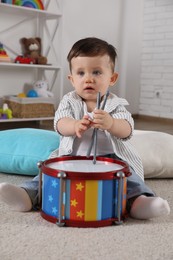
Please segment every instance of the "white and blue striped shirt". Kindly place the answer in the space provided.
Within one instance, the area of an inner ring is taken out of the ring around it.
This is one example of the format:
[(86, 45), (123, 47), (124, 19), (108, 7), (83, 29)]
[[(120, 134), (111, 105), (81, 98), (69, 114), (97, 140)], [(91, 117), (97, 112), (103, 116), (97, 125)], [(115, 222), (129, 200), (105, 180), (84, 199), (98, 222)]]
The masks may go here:
[[(105, 129), (105, 133), (109, 140), (111, 141), (114, 153), (120, 158), (124, 161), (128, 163), (141, 178), (144, 179), (143, 167), (141, 159), (135, 149), (132, 145), (130, 141), (134, 128), (134, 122), (130, 112), (129, 113), (125, 107), (128, 103), (126, 100), (118, 97), (114, 94), (110, 93), (105, 106), (104, 110), (110, 114), (114, 118), (127, 120), (131, 126), (132, 131), (130, 136), (128, 138), (122, 139), (112, 135), (107, 131)], [(55, 114), (54, 123), (54, 127), (57, 132), (57, 123), (61, 118), (66, 117), (72, 118), (78, 120), (82, 119), (84, 115), (84, 104), (82, 99), (74, 90), (65, 95), (61, 101)], [(60, 136), (61, 140), (59, 148), (52, 153), (50, 157), (57, 157), (65, 155), (69, 155), (73, 153), (73, 146), (76, 136)]]

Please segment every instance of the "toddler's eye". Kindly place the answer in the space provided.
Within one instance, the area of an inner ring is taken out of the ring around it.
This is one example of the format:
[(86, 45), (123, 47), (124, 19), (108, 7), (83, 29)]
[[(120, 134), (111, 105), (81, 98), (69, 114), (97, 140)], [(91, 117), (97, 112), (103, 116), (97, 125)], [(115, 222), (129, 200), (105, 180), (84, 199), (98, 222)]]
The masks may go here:
[(82, 71), (80, 71), (79, 70), (78, 75), (83, 76), (84, 74), (84, 72)]
[(101, 73), (101, 71), (97, 70), (93, 71), (93, 74), (96, 75), (100, 75)]

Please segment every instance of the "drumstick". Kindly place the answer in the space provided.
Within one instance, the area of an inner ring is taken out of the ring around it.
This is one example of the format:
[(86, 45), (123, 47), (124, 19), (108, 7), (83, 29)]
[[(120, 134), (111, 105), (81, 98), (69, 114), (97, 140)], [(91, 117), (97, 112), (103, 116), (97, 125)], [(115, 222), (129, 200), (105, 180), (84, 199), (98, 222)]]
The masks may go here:
[(97, 130), (99, 129), (94, 129), (93, 134), (94, 137), (93, 140), (94, 151), (93, 164), (96, 164), (96, 157), (97, 143)]
[[(89, 157), (91, 152), (91, 148), (92, 149), (95, 137), (95, 130), (97, 129), (94, 129), (93, 132), (91, 139), (91, 142), (87, 152), (87, 157)], [(100, 104), (100, 92), (98, 92), (97, 97), (97, 107), (99, 110)]]
[[(93, 132), (91, 139), (92, 140), (88, 149), (87, 153), (87, 157), (91, 156), (90, 155), (93, 144), (96, 146), (94, 146), (96, 150), (97, 140), (97, 132), (96, 134), (97, 130), (96, 132), (97, 129), (94, 129)], [(107, 99), (109, 95), (109, 91), (108, 89), (105, 95), (103, 103), (101, 109), (104, 110), (107, 100)], [(98, 92), (97, 101), (97, 106), (99, 109), (100, 105), (100, 95)], [(96, 161), (96, 151), (94, 151), (95, 153), (93, 164), (94, 163), (95, 165)], [(95, 137), (96, 135), (96, 139)]]
[[(94, 153), (93, 164), (96, 164), (96, 156), (97, 142), (97, 130), (99, 129), (94, 129), (95, 131), (93, 132), (94, 138)], [(101, 108), (103, 110), (104, 110), (108, 96), (109, 96), (109, 91), (108, 89), (104, 98), (103, 104)], [(100, 96), (100, 92), (99, 93), (97, 102), (97, 106), (98, 110), (100, 106), (100, 100), (101, 100)]]
[[(94, 141), (93, 139), (94, 151), (93, 164), (96, 164), (96, 159), (97, 145), (97, 130), (99, 129), (94, 128), (93, 135), (93, 137)], [(101, 108), (100, 107), (100, 99), (101, 95), (99, 91), (98, 93), (97, 98), (97, 109)]]
[(107, 100), (107, 99), (109, 95), (109, 90), (107, 90), (107, 91), (104, 98), (103, 104), (101, 108), (103, 110), (104, 110)]

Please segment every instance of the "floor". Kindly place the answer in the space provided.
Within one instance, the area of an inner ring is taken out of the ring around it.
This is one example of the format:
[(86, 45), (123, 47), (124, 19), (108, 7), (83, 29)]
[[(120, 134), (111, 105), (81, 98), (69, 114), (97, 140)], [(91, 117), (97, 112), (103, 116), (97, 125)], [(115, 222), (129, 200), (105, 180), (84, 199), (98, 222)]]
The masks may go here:
[(1, 120), (0, 125), (0, 130), (14, 129), (19, 128), (38, 128), (42, 129), (53, 130), (53, 120), (47, 120), (45, 121), (31, 121), (15, 122), (2, 122)]
[(145, 130), (158, 131), (167, 133), (172, 134), (173, 134), (173, 119), (164, 119), (156, 118), (141, 116), (134, 116), (135, 125), (135, 129), (141, 130)]

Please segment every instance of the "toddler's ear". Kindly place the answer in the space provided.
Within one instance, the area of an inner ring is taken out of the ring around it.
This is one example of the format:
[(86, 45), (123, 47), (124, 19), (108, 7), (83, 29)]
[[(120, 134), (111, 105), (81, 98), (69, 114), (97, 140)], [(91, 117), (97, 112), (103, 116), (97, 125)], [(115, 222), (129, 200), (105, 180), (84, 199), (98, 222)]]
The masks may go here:
[(116, 82), (118, 78), (118, 73), (114, 72), (111, 77), (110, 82), (110, 86), (113, 86)]
[(68, 78), (74, 88), (74, 85), (73, 78), (71, 74), (70, 75), (69, 73)]
[(68, 76), (68, 78), (71, 82), (72, 77), (70, 73)]

